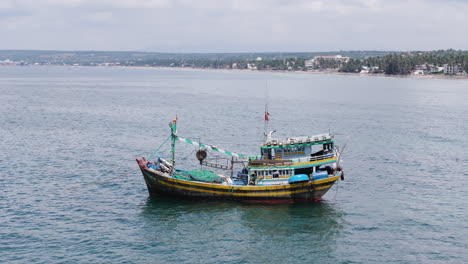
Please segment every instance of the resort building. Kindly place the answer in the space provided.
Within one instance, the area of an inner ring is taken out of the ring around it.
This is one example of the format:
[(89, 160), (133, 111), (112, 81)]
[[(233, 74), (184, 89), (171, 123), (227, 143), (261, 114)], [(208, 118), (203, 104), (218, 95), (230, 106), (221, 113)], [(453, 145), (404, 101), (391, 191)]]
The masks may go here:
[(341, 55), (322, 55), (320, 56), (315, 56), (314, 59), (305, 60), (305, 67), (307, 68), (311, 68), (320, 67), (321, 62), (328, 61), (332, 61), (337, 62), (336, 65), (336, 67), (340, 67), (343, 63), (347, 63), (350, 59), (349, 57), (345, 57)]
[(315, 56), (314, 58), (315, 60), (320, 59), (328, 59), (337, 60), (341, 62), (345, 62), (344, 63), (348, 62), (350, 58), (349, 57), (345, 57), (341, 55), (324, 55), (322, 56)]

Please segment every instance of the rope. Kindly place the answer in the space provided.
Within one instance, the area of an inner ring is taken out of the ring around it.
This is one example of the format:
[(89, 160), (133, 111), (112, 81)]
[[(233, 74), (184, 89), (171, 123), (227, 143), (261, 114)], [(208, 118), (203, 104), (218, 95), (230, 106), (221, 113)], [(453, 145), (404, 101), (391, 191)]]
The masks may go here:
[(171, 137), (173, 135), (170, 135), (155, 151), (150, 155), (149, 156), (147, 159), (148, 160), (150, 160), (159, 150)]
[(194, 145), (199, 147), (204, 148), (218, 152), (223, 153), (227, 155), (233, 156), (239, 158), (246, 158), (246, 156), (241, 154), (239, 154), (226, 150), (216, 147), (212, 145), (203, 144), (198, 142), (193, 141), (189, 139), (182, 138), (177, 136), (176, 139), (183, 142)]
[(337, 180), (335, 191), (335, 195), (333, 199), (335, 202), (336, 200), (336, 199), (338, 192), (339, 186), (339, 182), (338, 181), (340, 180)]

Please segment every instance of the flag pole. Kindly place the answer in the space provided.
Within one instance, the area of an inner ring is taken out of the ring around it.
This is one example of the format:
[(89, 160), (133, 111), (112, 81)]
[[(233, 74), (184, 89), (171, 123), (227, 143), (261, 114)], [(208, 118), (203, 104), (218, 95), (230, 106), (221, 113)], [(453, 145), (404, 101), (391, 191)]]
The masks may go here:
[(269, 118), (268, 101), (268, 83), (269, 82), (265, 81), (265, 104), (264, 121), (264, 140), (266, 141), (268, 138), (268, 128)]
[(171, 157), (172, 167), (175, 168), (175, 147), (177, 136), (177, 126), (178, 116), (176, 112), (176, 117), (173, 121), (169, 123), (169, 125), (171, 129)]

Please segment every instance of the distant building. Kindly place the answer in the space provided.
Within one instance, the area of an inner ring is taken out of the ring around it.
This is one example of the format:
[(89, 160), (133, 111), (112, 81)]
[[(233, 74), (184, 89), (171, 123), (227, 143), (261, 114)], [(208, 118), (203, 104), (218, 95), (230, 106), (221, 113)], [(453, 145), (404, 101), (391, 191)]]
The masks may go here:
[(314, 65), (315, 60), (313, 59), (308, 59), (310, 60), (306, 60), (304, 61), (306, 69), (308, 67), (313, 67)]
[(428, 73), (428, 65), (426, 64), (423, 64), (419, 65), (415, 65), (415, 70), (411, 72), (411, 74), (416, 75), (424, 75)]
[(362, 66), (362, 68), (360, 72), (362, 74), (368, 74), (370, 72), (371, 68), (366, 66)]
[(444, 70), (443, 68), (444, 74), (454, 75), (452, 74), (463, 74), (464, 72), (462, 67), (458, 64), (453, 65), (451, 64), (444, 64)]
[(308, 68), (313, 68), (320, 67), (320, 62), (324, 60), (332, 60), (337, 61), (339, 65), (343, 65), (341, 64), (346, 63), (351, 59), (349, 57), (345, 57), (341, 55), (325, 55), (321, 56), (315, 56), (314, 59), (305, 60), (305, 67)]
[(0, 61), (0, 65), (16, 65), (20, 63), (7, 59), (6, 59), (2, 61)]
[(248, 63), (247, 66), (248, 69), (251, 70), (257, 70), (257, 68), (255, 64), (252, 64)]
[(345, 57), (341, 55), (324, 55), (322, 56), (315, 56), (314, 59), (330, 59), (339, 60), (341, 62), (345, 62), (345, 63), (349, 61), (350, 59), (349, 57)]
[(417, 65), (415, 66), (415, 70), (427, 70), (428, 66), (425, 64), (420, 64), (422, 65)]
[(442, 73), (444, 71), (444, 67), (439, 67), (433, 64), (427, 64), (427, 70), (428, 70), (430, 74)]
[(379, 67), (377, 66), (369, 66), (371, 67), (366, 66), (362, 66), (360, 73), (363, 74), (379, 73), (380, 71)]

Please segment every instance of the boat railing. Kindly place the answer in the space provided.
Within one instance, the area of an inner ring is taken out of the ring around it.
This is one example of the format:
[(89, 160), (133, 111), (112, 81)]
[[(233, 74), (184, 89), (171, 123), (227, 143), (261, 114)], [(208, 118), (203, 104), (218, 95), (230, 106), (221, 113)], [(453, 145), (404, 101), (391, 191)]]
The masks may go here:
[(329, 153), (322, 155), (317, 156), (313, 156), (308, 159), (311, 161), (315, 161), (327, 159), (334, 157), (334, 153), (332, 152), (330, 153)]
[(303, 163), (317, 161), (323, 160), (335, 157), (334, 153), (332, 152), (325, 154), (316, 156), (308, 157), (304, 157), (292, 159), (289, 161), (292, 161), (293, 164), (298, 163)]

